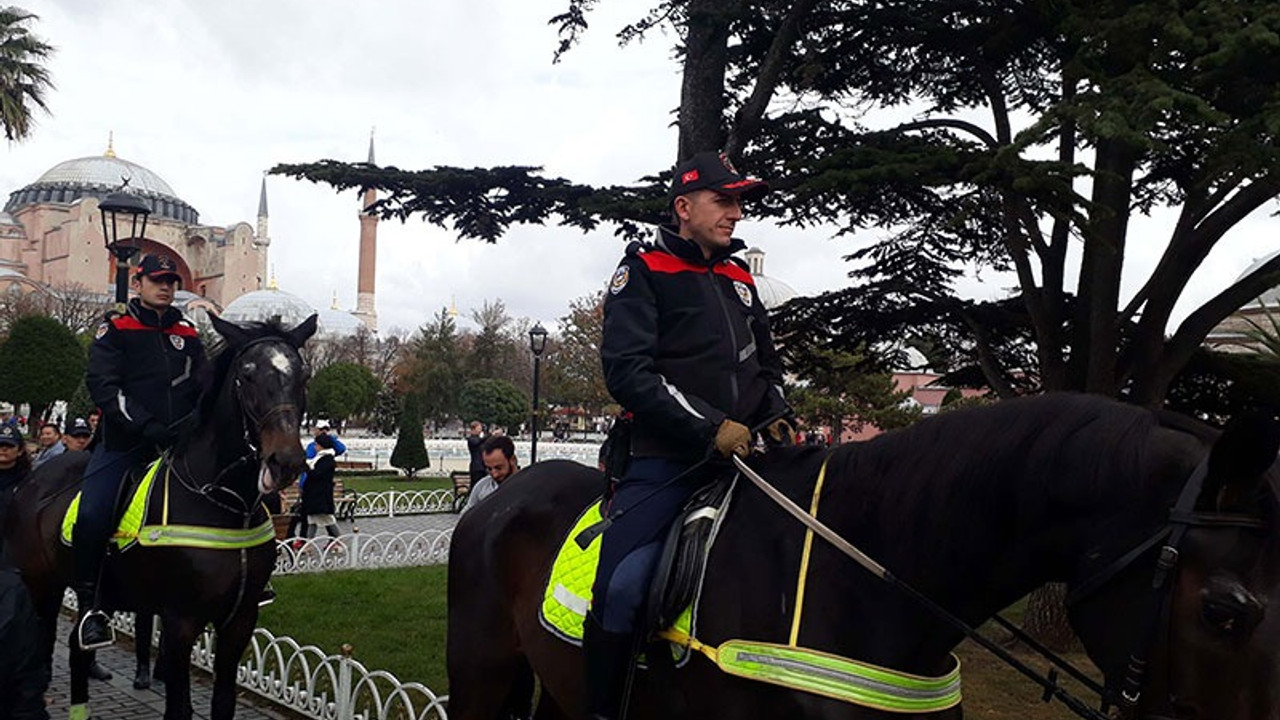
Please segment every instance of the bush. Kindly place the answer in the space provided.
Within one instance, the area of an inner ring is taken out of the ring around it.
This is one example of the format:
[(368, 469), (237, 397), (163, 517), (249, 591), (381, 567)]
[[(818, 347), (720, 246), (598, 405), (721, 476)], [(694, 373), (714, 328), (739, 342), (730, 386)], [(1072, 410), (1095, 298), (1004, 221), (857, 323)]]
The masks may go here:
[(417, 395), (411, 392), (404, 399), (397, 439), (390, 460), (391, 465), (404, 471), (407, 476), (413, 477), (418, 470), (430, 467), (429, 455), (425, 447), (422, 429), (423, 423)]

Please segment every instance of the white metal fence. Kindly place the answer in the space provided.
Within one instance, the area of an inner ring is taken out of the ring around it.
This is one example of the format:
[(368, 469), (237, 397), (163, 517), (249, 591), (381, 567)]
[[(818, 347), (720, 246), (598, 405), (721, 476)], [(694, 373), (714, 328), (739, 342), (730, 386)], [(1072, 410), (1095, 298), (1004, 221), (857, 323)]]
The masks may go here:
[[(313, 645), (301, 645), (287, 635), (278, 637), (265, 628), (256, 628), (237, 670), (236, 684), (275, 704), (316, 720), (447, 720), (447, 695), (439, 695), (420, 682), (403, 682), (389, 672), (369, 669), (353, 658), (351, 646), (345, 645), (341, 654), (330, 654)], [(212, 674), (216, 647), (214, 632), (207, 628), (193, 647), (191, 661), (194, 666)], [(111, 623), (117, 632), (136, 638), (135, 614), (115, 613)], [(63, 605), (74, 613), (77, 608), (74, 592), (65, 592)], [(160, 628), (156, 622), (151, 640), (152, 647), (158, 647)]]
[(354, 517), (389, 517), (433, 513), (448, 513), (454, 510), (455, 495), (452, 489), (437, 489), (431, 490), (403, 491), (397, 490), (357, 493), (354, 511)]
[(291, 538), (277, 543), (277, 555), (274, 573), (279, 575), (351, 569), (372, 569), (445, 564), (448, 559), (452, 530), (443, 531), (360, 533), (345, 534), (338, 537)]

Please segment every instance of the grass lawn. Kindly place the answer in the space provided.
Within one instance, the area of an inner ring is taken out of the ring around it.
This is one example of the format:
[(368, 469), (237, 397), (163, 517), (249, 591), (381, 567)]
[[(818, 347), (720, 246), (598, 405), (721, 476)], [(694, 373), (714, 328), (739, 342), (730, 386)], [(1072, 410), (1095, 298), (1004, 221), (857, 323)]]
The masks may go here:
[(392, 490), (403, 491), (427, 491), (441, 489), (452, 489), (453, 485), (449, 478), (418, 478), (408, 479), (401, 475), (389, 475), (367, 477), (343, 477), (342, 480), (345, 487), (360, 493), (371, 492), (380, 492)]
[[(353, 645), (355, 658), (368, 668), (390, 671), (402, 681), (421, 681), (438, 694), (448, 692), (445, 667), (446, 601), (446, 567), (435, 567), (337, 572), (281, 576), (272, 580), (280, 598), (261, 612), (259, 624), (279, 635), (289, 635), (302, 644), (313, 644), (335, 655), (344, 642)], [(1002, 720), (1065, 720), (1076, 717), (1059, 703), (1041, 704), (1039, 688), (981, 648), (967, 641), (956, 651), (962, 660), (966, 717)], [(1043, 670), (1047, 664), (1028, 653), (1014, 653), (1030, 666)], [(1092, 668), (1081, 652), (1067, 655), (1067, 659), (1082, 667)], [(1007, 615), (1016, 622), (1023, 607), (1015, 606)], [(989, 627), (983, 629), (990, 637), (1000, 637), (1003, 631)], [(1077, 694), (1087, 699), (1087, 692)]]

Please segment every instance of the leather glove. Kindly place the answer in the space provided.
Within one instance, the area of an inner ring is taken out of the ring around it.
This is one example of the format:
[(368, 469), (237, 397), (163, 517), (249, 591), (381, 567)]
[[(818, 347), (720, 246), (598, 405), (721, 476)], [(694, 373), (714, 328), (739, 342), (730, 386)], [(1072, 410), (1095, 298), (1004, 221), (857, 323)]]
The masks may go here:
[(175, 434), (170, 430), (168, 426), (158, 420), (152, 420), (147, 422), (143, 429), (142, 434), (145, 440), (162, 448), (167, 448), (172, 444), (175, 438)]
[(730, 455), (735, 454), (741, 457), (746, 457), (749, 453), (751, 442), (751, 432), (746, 426), (733, 420), (725, 419), (718, 427), (714, 441), (714, 448), (727, 459)]
[(796, 435), (795, 430), (791, 423), (785, 418), (781, 418), (771, 423), (766, 427), (765, 432), (766, 439), (774, 445), (788, 446), (795, 445), (796, 439)]

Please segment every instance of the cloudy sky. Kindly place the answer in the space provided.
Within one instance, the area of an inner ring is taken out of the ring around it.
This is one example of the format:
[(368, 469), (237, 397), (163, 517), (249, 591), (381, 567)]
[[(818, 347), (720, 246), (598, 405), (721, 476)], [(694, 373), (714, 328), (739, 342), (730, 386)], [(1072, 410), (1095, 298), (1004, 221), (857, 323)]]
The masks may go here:
[[(253, 223), (262, 172), (279, 162), (364, 159), (371, 127), (376, 127), (377, 163), (415, 169), (436, 165), (480, 166), (515, 164), (543, 166), (547, 173), (587, 183), (628, 183), (674, 161), (675, 132), (670, 126), (679, 91), (679, 67), (669, 54), (669, 39), (657, 35), (645, 44), (619, 48), (612, 34), (642, 10), (639, 3), (601, 2), (584, 43), (553, 66), (556, 35), (546, 20), (564, 8), (564, 0), (389, 0), (360, 4), (323, 0), (273, 1), (20, 0), (19, 4), (41, 16), (36, 32), (59, 48), (50, 65), (57, 86), (50, 96), (51, 115), (41, 117), (30, 141), (0, 148), (0, 195), (18, 189), (61, 160), (102, 153), (113, 130), (117, 155), (155, 170), (210, 224)], [(496, 245), (457, 240), (449, 233), (413, 220), (380, 224), (377, 287), (381, 328), (413, 329), (454, 298), (463, 314), (487, 300), (502, 299), (511, 314), (548, 323), (565, 314), (569, 301), (603, 287), (623, 248), (607, 231), (588, 235), (560, 228), (517, 228)], [(273, 175), (267, 179), (270, 206), (271, 264), (280, 287), (320, 306), (355, 307), (358, 225), (356, 196)], [(798, 232), (744, 221), (738, 235), (768, 252), (766, 271), (807, 295), (845, 286), (847, 268), (840, 258), (856, 246), (821, 230)], [(1235, 231), (1199, 272), (1181, 311), (1219, 291), (1255, 259), (1276, 249), (1277, 222), (1263, 216)], [(1170, 220), (1139, 222), (1126, 284), (1133, 290), (1154, 264)], [(973, 294), (996, 294), (1013, 281), (989, 275), (966, 286)]]

